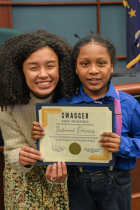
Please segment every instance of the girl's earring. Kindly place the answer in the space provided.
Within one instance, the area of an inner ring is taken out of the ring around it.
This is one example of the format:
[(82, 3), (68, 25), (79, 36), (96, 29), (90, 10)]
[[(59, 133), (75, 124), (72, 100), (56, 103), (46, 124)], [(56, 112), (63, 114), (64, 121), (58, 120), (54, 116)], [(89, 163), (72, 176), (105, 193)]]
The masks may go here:
[(75, 95), (77, 95), (79, 91), (79, 86), (78, 88), (77, 86)]
[(109, 89), (110, 83), (107, 84), (107, 89)]

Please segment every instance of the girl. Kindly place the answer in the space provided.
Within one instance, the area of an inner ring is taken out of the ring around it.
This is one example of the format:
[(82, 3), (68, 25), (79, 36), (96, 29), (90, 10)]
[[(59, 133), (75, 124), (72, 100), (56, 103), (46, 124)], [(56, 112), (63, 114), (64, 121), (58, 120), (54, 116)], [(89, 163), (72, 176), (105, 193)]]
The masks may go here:
[[(35, 112), (35, 103), (48, 103), (57, 102), (58, 99), (63, 96), (67, 96), (73, 92), (71, 87), (67, 87), (71, 83), (66, 83), (68, 72), (71, 72), (70, 56), (71, 48), (65, 40), (42, 30), (34, 32), (20, 35), (10, 39), (5, 44), (0, 47), (0, 104), (1, 108), (0, 115), (0, 125), (4, 142), (5, 167), (4, 172), (4, 178), (5, 210), (34, 209), (68, 209), (67, 187), (66, 183), (62, 183), (55, 186), (50, 185), (46, 180), (45, 174), (46, 168), (45, 166), (37, 166), (35, 161), (44, 159), (36, 149), (36, 145), (31, 137), (31, 132), (32, 122), (36, 119)], [(66, 178), (67, 171), (65, 163), (59, 165), (64, 170), (59, 172)], [(62, 179), (58, 179), (58, 183), (64, 180)]]
[[(122, 118), (122, 124), (121, 135), (109, 132), (102, 132), (99, 141), (101, 146), (102, 146), (108, 151), (115, 153), (116, 159), (115, 167), (111, 171), (109, 167), (86, 166), (79, 167), (77, 166), (67, 166), (68, 174), (68, 186), (70, 209), (73, 210), (86, 210), (84, 209), (93, 210), (131, 210), (131, 176), (129, 170), (133, 169), (136, 163), (136, 158), (140, 157), (140, 107), (137, 101), (132, 96), (120, 91), (118, 95), (113, 86), (112, 82), (110, 81), (113, 71), (113, 66), (116, 60), (116, 53), (114, 45), (106, 38), (99, 35), (92, 34), (80, 40), (74, 47), (72, 55), (73, 55), (73, 65), (75, 68), (76, 73), (74, 78), (76, 78), (77, 89), (76, 96), (69, 99), (67, 98), (63, 98), (58, 101), (61, 103), (68, 103), (75, 104), (79, 103), (84, 104), (97, 103), (110, 104), (114, 103), (113, 98), (120, 99)], [(51, 176), (55, 179), (57, 175), (55, 168), (51, 171), (49, 166), (46, 171), (46, 176), (49, 181)], [(36, 131), (37, 137), (44, 135), (42, 129), (38, 127)]]

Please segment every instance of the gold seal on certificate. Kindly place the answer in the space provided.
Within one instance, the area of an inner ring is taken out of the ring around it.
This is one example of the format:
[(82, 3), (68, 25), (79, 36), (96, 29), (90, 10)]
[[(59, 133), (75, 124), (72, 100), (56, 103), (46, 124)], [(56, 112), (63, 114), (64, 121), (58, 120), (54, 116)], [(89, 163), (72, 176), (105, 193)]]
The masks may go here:
[(108, 106), (97, 105), (87, 106), (82, 106), (60, 105), (56, 104), (51, 106), (47, 104), (47, 106), (42, 104), (39, 109), (37, 109), (38, 120), (43, 126), (45, 130), (45, 136), (39, 140), (37, 146), (41, 153), (44, 159), (42, 164), (46, 164), (61, 161), (67, 162), (69, 164), (87, 164), (92, 165), (93, 163), (101, 165), (108, 164), (113, 158), (112, 153), (100, 146), (99, 140), (101, 132), (105, 131), (112, 132), (113, 112), (114, 105), (111, 111)]

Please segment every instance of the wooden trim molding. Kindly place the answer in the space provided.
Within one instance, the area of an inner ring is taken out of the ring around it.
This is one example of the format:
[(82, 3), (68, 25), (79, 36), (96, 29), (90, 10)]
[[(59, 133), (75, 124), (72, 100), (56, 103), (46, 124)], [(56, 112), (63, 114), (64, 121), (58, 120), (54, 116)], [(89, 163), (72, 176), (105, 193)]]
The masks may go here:
[(140, 83), (126, 83), (128, 84), (114, 85), (114, 86), (116, 90), (124, 91), (125, 92), (131, 95), (140, 95)]
[(100, 4), (123, 4), (123, 2), (121, 1), (114, 1), (116, 2), (112, 1), (103, 1), (105, 2), (100, 2)]
[(119, 60), (125, 60), (126, 58), (126, 56), (117, 56), (115, 57)]
[(132, 198), (136, 198), (139, 197), (140, 199), (140, 193), (133, 193), (132, 196)]
[(123, 4), (123, 2), (122, 1), (118, 1), (114, 2), (115, 1), (110, 1), (100, 2), (97, 0), (97, 2), (85, 2), (87, 1), (83, 2), (13, 2), (7, 1), (9, 2), (4, 1), (0, 1), (0, 5), (5, 6), (3, 5), (12, 6), (21, 6), (19, 5), (25, 6), (29, 5), (33, 6), (46, 5), (50, 6), (55, 5), (62, 5), (60, 6), (65, 5), (90, 5), (105, 4)]

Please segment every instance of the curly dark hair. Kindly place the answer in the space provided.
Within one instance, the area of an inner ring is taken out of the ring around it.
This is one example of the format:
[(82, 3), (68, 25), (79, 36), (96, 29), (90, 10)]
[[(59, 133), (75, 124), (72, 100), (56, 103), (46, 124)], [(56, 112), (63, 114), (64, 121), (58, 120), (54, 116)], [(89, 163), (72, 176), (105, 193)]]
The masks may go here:
[[(74, 90), (74, 83), (73, 79), (71, 79), (73, 71), (70, 69), (72, 68), (71, 63), (71, 53), (72, 49), (65, 39), (62, 38), (47, 32), (43, 30), (39, 30), (31, 33), (22, 34), (14, 37), (10, 39), (0, 46), (0, 105), (2, 109), (8, 105), (23, 104), (27, 104), (30, 99), (30, 91), (26, 83), (25, 78), (23, 71), (23, 64), (26, 59), (34, 52), (46, 46), (52, 48), (57, 55), (59, 60), (59, 81), (55, 90), (54, 98), (54, 102), (58, 102), (56, 101), (63, 96), (68, 97), (73, 94)], [(70, 82), (68, 82), (70, 78)]]
[[(112, 64), (114, 65), (116, 62), (117, 61), (116, 56), (116, 49), (114, 45), (108, 38), (97, 34), (97, 35), (92, 32), (92, 33), (85, 37), (79, 40), (75, 45), (72, 52), (72, 62), (73, 68), (72, 68), (74, 72), (74, 70), (77, 62), (77, 58), (79, 54), (81, 47), (89, 43), (95, 42), (99, 44), (100, 45), (104, 46), (107, 50), (108, 54), (110, 55), (111, 63)], [(75, 74), (75, 82), (76, 80), (75, 85), (76, 83), (75, 89), (77, 85), (78, 89), (79, 88), (81, 83), (79, 79), (78, 75)], [(112, 73), (109, 80), (109, 82), (112, 77)], [(78, 37), (79, 39), (79, 37), (76, 33), (76, 37)]]

